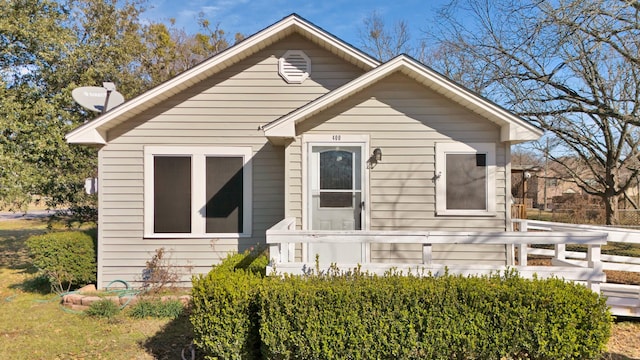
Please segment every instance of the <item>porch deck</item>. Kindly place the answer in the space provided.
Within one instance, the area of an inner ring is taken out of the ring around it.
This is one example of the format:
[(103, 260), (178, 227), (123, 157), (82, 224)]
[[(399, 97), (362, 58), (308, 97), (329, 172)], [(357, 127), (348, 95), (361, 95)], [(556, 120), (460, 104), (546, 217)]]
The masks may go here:
[[(279, 273), (305, 274), (319, 267), (321, 271), (326, 270), (330, 264), (316, 264), (316, 258), (308, 252), (309, 244), (336, 244), (355, 243), (362, 244), (362, 260), (357, 263), (337, 263), (341, 270), (358, 268), (371, 273), (382, 274), (392, 269), (403, 273), (440, 275), (446, 271), (451, 274), (472, 275), (484, 275), (515, 268), (523, 277), (530, 278), (534, 276), (541, 278), (555, 277), (584, 284), (592, 289), (605, 295), (614, 315), (640, 317), (640, 286), (607, 284), (604, 270), (619, 270), (640, 272), (640, 258), (601, 255), (601, 247), (609, 241), (640, 243), (640, 231), (631, 231), (601, 227), (592, 227), (522, 220), (517, 220), (520, 231), (492, 232), (397, 231), (322, 231), (296, 230), (295, 218), (287, 218), (266, 231), (266, 242), (270, 246), (271, 268)], [(508, 255), (504, 265), (456, 264), (437, 263), (432, 257), (432, 247), (436, 244), (467, 244), (504, 245)], [(422, 261), (418, 264), (373, 262), (371, 258), (371, 244), (422, 244)], [(528, 255), (542, 255), (551, 258), (551, 266), (528, 266)], [(566, 246), (572, 244), (587, 246), (587, 252), (566, 252)], [(529, 245), (551, 245), (554, 249), (533, 248)]]

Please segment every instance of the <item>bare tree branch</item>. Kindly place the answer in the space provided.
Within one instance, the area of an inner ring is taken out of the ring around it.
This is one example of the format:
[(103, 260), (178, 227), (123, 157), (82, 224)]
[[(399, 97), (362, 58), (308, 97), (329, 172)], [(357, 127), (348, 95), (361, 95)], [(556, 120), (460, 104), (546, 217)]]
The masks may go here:
[(453, 0), (438, 13), (437, 20), (427, 34), (432, 44), (430, 62), (431, 66), (535, 123), (550, 133), (563, 144), (549, 157), (564, 168), (566, 173), (584, 192), (601, 198), (605, 206), (607, 223), (616, 223), (617, 199), (636, 182), (640, 166), (640, 111), (640, 8), (638, 1), (620, 0), (525, 0)]

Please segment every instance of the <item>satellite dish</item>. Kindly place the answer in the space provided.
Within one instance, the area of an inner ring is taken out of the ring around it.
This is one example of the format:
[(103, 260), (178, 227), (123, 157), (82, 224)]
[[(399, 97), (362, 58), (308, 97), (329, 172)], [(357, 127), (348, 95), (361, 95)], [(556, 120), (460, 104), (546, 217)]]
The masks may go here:
[(73, 90), (72, 92), (72, 96), (75, 101), (86, 109), (97, 112), (105, 112), (123, 103), (124, 99), (123, 95), (115, 90), (108, 90), (104, 87), (81, 87)]

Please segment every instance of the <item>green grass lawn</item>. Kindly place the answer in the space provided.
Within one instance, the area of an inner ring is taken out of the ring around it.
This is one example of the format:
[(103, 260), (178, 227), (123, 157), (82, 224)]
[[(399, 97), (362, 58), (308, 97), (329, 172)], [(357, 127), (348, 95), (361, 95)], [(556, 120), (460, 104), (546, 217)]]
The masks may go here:
[[(122, 313), (111, 319), (98, 319), (66, 311), (60, 307), (59, 298), (49, 293), (48, 285), (43, 283), (36, 275), (31, 265), (24, 243), (28, 236), (47, 232), (47, 222), (43, 220), (0, 221), (0, 359), (180, 359), (182, 349), (190, 344), (192, 337), (192, 329), (186, 315), (174, 320), (161, 320), (155, 319), (135, 320)], [(640, 321), (623, 321), (615, 324), (609, 345), (609, 351), (603, 359), (621, 360), (640, 358)], [(64, 229), (63, 224), (54, 224), (54, 229)]]
[[(94, 318), (81, 314), (68, 312), (60, 306), (58, 297), (49, 293), (48, 285), (39, 279), (30, 264), (29, 258), (24, 243), (28, 236), (47, 232), (47, 223), (43, 220), (18, 220), (0, 222), (0, 358), (5, 359), (180, 359), (181, 350), (190, 344), (192, 337), (192, 331), (186, 315), (174, 320), (149, 319), (141, 320), (133, 319), (122, 313), (111, 319)], [(55, 228), (64, 228), (60, 224)]]

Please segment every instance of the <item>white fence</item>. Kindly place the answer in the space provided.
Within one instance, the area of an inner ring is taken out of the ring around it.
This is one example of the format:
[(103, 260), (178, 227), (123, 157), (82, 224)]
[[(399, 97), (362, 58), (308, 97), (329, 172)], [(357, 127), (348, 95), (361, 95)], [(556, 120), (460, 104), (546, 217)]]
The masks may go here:
[[(494, 273), (514, 268), (524, 277), (537, 276), (541, 278), (554, 276), (568, 280), (587, 283), (594, 291), (600, 291), (600, 283), (606, 281), (600, 257), (602, 245), (606, 244), (607, 234), (603, 232), (569, 231), (523, 232), (502, 231), (488, 232), (422, 231), (345, 231), (295, 230), (295, 218), (287, 218), (266, 231), (266, 242), (270, 246), (271, 268), (280, 273), (304, 274), (317, 266), (303, 249), (296, 259), (296, 244), (300, 244), (298, 249), (305, 248), (304, 244), (315, 243), (358, 243), (362, 244), (383, 243), (407, 243), (422, 244), (422, 264), (393, 264), (372, 262), (369, 254), (365, 252), (362, 262), (357, 264), (337, 264), (340, 269), (349, 269), (357, 267), (364, 271), (381, 274), (392, 269), (405, 272), (422, 273), (435, 275), (442, 274), (446, 271), (452, 274), (474, 275)], [(431, 249), (433, 244), (499, 244), (511, 248), (515, 247), (519, 249), (519, 264), (500, 266), (470, 264), (466, 265), (438, 264), (432, 261)], [(526, 266), (526, 254), (532, 250), (528, 245), (552, 245), (559, 256), (555, 261), (554, 266)], [(565, 244), (575, 244), (587, 246), (588, 250), (582, 263), (569, 262), (563, 255)]]
[[(606, 233), (608, 242), (640, 245), (640, 231), (600, 226), (584, 225), (518, 219), (513, 222), (518, 223), (521, 231), (537, 232), (542, 234), (560, 231), (578, 231), (596, 233)], [(607, 302), (614, 315), (640, 317), (640, 286), (634, 285), (603, 283), (600, 291), (607, 297)], [(539, 255), (552, 257), (552, 264), (583, 266), (588, 265), (589, 252), (567, 251), (565, 244), (559, 244), (552, 250), (527, 247), (525, 251), (531, 255)], [(610, 270), (640, 273), (640, 257), (601, 254), (600, 259), (603, 270)]]
[[(640, 230), (631, 230), (601, 226), (584, 225), (550, 222), (533, 220), (515, 219), (512, 222), (520, 224), (520, 231), (539, 232), (578, 232), (607, 233), (607, 242), (613, 242), (640, 245)], [(604, 270), (612, 270), (634, 272), (640, 273), (640, 258), (636, 257), (600, 254), (600, 258)], [(584, 252), (566, 251), (566, 246), (562, 244), (558, 244), (555, 250), (539, 249), (528, 248), (528, 254), (535, 255), (551, 256), (558, 259), (565, 260), (569, 263), (583, 266), (588, 254)]]

